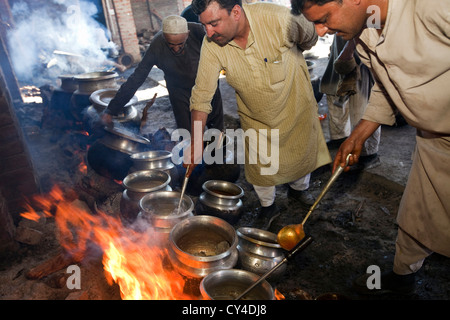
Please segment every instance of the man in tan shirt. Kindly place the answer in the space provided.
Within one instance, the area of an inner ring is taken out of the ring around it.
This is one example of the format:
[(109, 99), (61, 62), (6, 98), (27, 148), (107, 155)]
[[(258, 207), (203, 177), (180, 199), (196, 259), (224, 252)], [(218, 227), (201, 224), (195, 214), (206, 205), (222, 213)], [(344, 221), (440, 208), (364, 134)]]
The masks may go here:
[[(279, 151), (276, 157), (276, 172), (264, 174), (269, 165), (264, 157), (264, 152), (258, 151), (258, 163), (249, 162), (249, 152), (259, 147), (249, 142), (245, 144), (245, 173), (247, 181), (253, 185), (261, 203), (261, 216), (273, 216), (279, 212), (274, 202), (276, 185), (288, 183), (290, 194), (299, 199), (308, 207), (313, 204), (314, 200), (307, 191), (311, 172), (331, 161), (318, 117), (318, 107), (311, 84), (307, 67), (302, 51), (309, 49), (316, 43), (317, 39), (313, 24), (302, 17), (294, 17), (286, 7), (269, 3), (258, 3), (243, 5), (240, 0), (194, 0), (191, 5), (206, 30), (207, 38), (204, 39), (196, 81), (191, 98), (192, 124), (200, 120), (204, 129), (204, 122), (211, 109), (210, 103), (221, 70), (225, 70), (227, 82), (235, 89), (241, 126), (244, 131), (255, 130), (267, 143), (267, 149), (273, 153), (277, 150), (272, 142), (278, 139), (277, 144)], [(203, 140), (203, 131), (198, 137), (192, 128), (193, 153), (197, 142), (201, 147)]]
[(364, 117), (340, 148), (334, 161), (334, 169), (343, 163), (349, 152), (354, 155), (350, 160), (350, 166), (358, 161), (363, 143), (381, 124), (394, 125), (396, 111), (400, 112), (409, 125), (417, 128), (416, 145), (411, 172), (401, 201), (397, 219), (399, 225), (393, 271), (382, 274), (380, 290), (370, 290), (365, 281), (369, 276), (358, 278), (355, 284), (364, 293), (402, 292), (407, 293), (414, 290), (414, 275), (421, 267), (425, 258), (434, 252), (450, 257), (450, 67), (450, 0), (331, 0), (327, 1), (309, 0), (291, 0), (293, 14), (302, 13), (309, 20), (314, 22), (319, 35), (336, 34), (347, 40), (354, 38), (357, 42), (357, 51), (362, 61), (370, 68), (376, 79)]

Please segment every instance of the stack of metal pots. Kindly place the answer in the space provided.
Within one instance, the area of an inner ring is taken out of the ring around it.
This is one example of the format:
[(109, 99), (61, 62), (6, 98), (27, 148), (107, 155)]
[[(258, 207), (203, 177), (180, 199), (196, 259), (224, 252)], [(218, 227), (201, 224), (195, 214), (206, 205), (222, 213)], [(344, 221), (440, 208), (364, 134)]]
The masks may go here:
[(118, 78), (118, 74), (115, 72), (91, 72), (73, 76), (73, 78), (76, 82), (78, 86), (77, 90), (73, 91), (71, 108), (72, 114), (77, 120), (83, 120), (83, 112), (91, 103), (89, 99), (91, 94), (96, 91), (101, 89), (108, 88), (119, 88), (116, 79)]
[(129, 171), (132, 172), (143, 170), (159, 170), (167, 172), (171, 178), (170, 186), (175, 189), (180, 183), (180, 176), (176, 167), (171, 160), (172, 158), (172, 153), (168, 151), (162, 150), (154, 150), (152, 151), (141, 152), (133, 153), (130, 157), (132, 162), (132, 166)]
[(142, 198), (147, 194), (158, 191), (173, 191), (169, 184), (171, 180), (170, 175), (166, 172), (158, 170), (143, 170), (134, 172), (126, 176), (123, 180), (123, 185), (125, 189), (123, 192), (120, 204), (121, 218), (128, 223), (133, 223), (137, 218), (140, 211), (140, 207), (139, 205)]

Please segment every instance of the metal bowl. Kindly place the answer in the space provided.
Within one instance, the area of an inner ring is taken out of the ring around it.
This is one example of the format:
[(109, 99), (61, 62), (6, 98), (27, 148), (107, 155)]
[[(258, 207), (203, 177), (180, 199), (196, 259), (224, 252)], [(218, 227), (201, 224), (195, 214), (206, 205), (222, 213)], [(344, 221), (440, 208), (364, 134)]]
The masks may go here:
[(166, 172), (158, 170), (143, 170), (134, 172), (126, 176), (123, 181), (123, 186), (128, 190), (135, 192), (142, 193), (146, 193), (155, 191), (160, 190), (165, 187), (169, 184), (171, 179), (169, 174)]
[(202, 215), (190, 217), (178, 223), (171, 231), (169, 237), (169, 257), (172, 264), (182, 274), (191, 278), (200, 278), (214, 271), (233, 268), (236, 264), (238, 259), (237, 246), (238, 241), (235, 229), (226, 221), (216, 217), (210, 216)]
[[(230, 269), (228, 270), (223, 270), (212, 272), (202, 279), (200, 286), (200, 291), (204, 299), (209, 300), (233, 300), (237, 297), (258, 280), (260, 276), (257, 275), (248, 271), (235, 269)], [(275, 300), (275, 295), (272, 286), (265, 280), (242, 298), (242, 300)]]

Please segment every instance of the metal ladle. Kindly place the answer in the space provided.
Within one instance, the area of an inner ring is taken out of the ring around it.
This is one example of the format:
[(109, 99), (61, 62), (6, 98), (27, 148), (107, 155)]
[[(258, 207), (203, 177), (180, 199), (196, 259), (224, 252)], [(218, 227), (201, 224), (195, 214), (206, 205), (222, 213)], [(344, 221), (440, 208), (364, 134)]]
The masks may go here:
[(188, 174), (190, 166), (191, 165), (188, 165), (186, 171), (186, 172), (183, 183), (181, 192), (181, 196), (179, 201), (177, 213), (179, 214), (180, 212), (181, 205), (184, 195), (189, 178)]
[(344, 170), (348, 164), (351, 153), (346, 158), (346, 163), (344, 167), (339, 166), (331, 177), (318, 197), (315, 202), (311, 207), (301, 224), (294, 224), (283, 227), (277, 234), (277, 240), (281, 247), (287, 250), (290, 250), (295, 247), (298, 242), (302, 240), (305, 236), (304, 232), (303, 227), (305, 223), (309, 217), (320, 201), (338, 177)]

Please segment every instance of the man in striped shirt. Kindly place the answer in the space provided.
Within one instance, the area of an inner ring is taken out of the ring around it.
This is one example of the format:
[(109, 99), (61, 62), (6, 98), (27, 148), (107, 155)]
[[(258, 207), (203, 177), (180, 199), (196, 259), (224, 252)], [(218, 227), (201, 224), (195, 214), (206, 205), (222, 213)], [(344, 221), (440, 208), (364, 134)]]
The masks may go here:
[[(309, 208), (315, 201), (308, 191), (311, 172), (331, 161), (318, 117), (318, 107), (311, 84), (308, 70), (302, 51), (307, 50), (314, 46), (318, 38), (313, 25), (302, 16), (298, 17), (292, 15), (287, 7), (269, 3), (257, 3), (242, 5), (241, 0), (193, 0), (192, 6), (206, 30), (206, 36), (203, 42), (198, 72), (190, 103), (192, 126), (197, 122), (204, 126), (207, 115), (212, 111), (210, 102), (216, 87), (220, 71), (225, 69), (227, 82), (235, 89), (241, 126), (244, 131), (255, 130), (266, 140), (268, 150), (276, 153), (277, 170), (271, 174), (264, 174), (264, 170), (269, 167), (266, 150), (257, 149), (262, 145), (246, 141), (245, 146), (245, 174), (247, 181), (253, 185), (262, 206), (259, 216), (263, 221), (271, 221), (280, 213), (275, 203), (276, 185), (289, 184), (289, 194)], [(203, 131), (198, 134), (191, 128), (192, 138), (191, 158), (194, 159), (195, 145), (203, 143)], [(249, 160), (249, 153), (256, 150), (259, 158), (256, 164)]]

